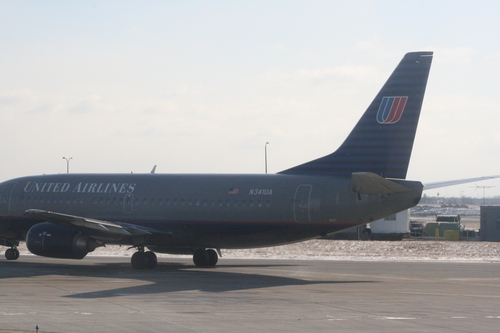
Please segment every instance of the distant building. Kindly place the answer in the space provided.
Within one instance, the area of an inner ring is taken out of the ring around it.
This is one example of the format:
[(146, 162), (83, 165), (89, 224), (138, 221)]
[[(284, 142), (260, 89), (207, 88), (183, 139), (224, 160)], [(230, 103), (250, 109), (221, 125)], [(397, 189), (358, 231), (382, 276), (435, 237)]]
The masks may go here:
[(406, 210), (395, 214), (391, 215), (384, 218), (371, 223), (370, 225), (371, 229), (371, 239), (376, 240), (401, 240), (404, 236), (408, 236), (410, 223), (410, 210)]
[(408, 236), (409, 232), (410, 219), (409, 210), (405, 210), (396, 214), (391, 215), (387, 217), (373, 222), (365, 226), (355, 227), (327, 237), (331, 239), (358, 240), (401, 240), (403, 237)]
[(480, 240), (485, 241), (500, 242), (500, 206), (480, 206)]

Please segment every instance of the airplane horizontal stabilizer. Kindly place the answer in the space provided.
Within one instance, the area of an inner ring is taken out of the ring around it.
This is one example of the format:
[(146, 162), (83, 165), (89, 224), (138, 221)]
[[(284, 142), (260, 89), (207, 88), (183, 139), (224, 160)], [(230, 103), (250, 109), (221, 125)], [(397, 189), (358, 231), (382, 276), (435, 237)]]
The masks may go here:
[(405, 192), (410, 191), (410, 189), (401, 185), (370, 172), (357, 172), (352, 174), (352, 190), (357, 193), (361, 194), (376, 195), (385, 195), (394, 193)]

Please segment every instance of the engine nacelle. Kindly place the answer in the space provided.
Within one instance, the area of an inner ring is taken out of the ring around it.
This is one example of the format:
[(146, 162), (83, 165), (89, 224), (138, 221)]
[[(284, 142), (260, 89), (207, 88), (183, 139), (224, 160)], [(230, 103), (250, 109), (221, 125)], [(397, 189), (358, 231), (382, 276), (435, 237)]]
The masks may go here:
[(100, 245), (93, 239), (88, 236), (82, 234), (77, 230), (48, 222), (44, 222), (35, 225), (29, 229), (26, 238), (26, 244), (29, 251), (36, 255), (55, 258), (78, 259), (84, 258), (88, 253), (93, 251)]

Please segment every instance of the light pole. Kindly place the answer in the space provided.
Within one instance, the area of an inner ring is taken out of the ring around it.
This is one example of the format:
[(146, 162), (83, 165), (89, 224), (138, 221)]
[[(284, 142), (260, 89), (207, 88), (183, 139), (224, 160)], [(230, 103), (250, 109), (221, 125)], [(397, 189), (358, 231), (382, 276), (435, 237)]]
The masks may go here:
[(70, 160), (73, 158), (71, 157), (67, 158), (65, 157), (61, 157), (66, 160), (67, 166), (67, 173), (69, 173), (69, 166)]
[(265, 172), (267, 175), (268, 170), (267, 172), (267, 146), (269, 143), (270, 142), (266, 142), (265, 145)]

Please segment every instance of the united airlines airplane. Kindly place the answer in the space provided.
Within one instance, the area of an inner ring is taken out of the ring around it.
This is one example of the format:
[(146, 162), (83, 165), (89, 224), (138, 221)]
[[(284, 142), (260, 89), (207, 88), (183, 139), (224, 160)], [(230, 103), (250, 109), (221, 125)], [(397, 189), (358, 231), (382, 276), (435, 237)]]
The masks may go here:
[(134, 269), (154, 268), (158, 261), (155, 253), (190, 254), (196, 266), (215, 266), (222, 249), (235, 249), (274, 246), (320, 237), (374, 221), (414, 206), (419, 202), (423, 188), (422, 182), (405, 180), (432, 59), (433, 52), (415, 52), (406, 54), (342, 145), (334, 153), (274, 174), (80, 174), (63, 174), (23, 177), (0, 183), (0, 244), (9, 247), (4, 256), (12, 261), (19, 257), (17, 246), (24, 240), (29, 251), (36, 255), (57, 258), (81, 259), (97, 248), (109, 244), (127, 245), (137, 249), (130, 260)]

